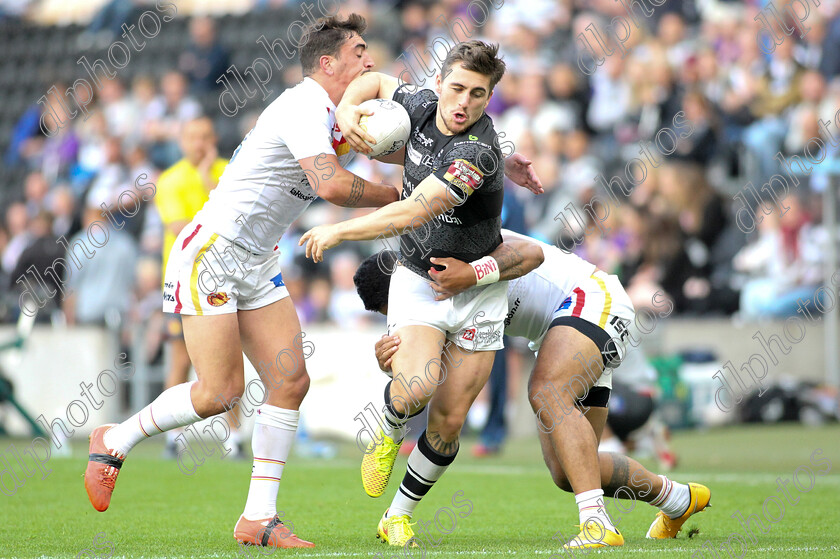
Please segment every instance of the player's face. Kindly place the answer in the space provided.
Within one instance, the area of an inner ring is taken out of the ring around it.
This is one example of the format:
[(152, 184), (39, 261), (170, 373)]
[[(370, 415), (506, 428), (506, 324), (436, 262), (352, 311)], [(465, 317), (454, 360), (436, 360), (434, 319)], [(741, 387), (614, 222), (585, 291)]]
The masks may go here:
[(475, 123), (482, 115), (492, 95), (490, 87), (490, 77), (477, 72), (464, 69), (461, 63), (454, 63), (448, 75), (443, 78), (438, 74), (436, 81), (436, 87), (439, 97), (438, 110), (436, 121), (439, 129), (446, 135), (455, 135), (463, 132)]
[(345, 87), (354, 79), (359, 76), (372, 70), (374, 66), (374, 62), (367, 50), (367, 44), (359, 35), (354, 33), (345, 42), (339, 51), (338, 55), (334, 60), (334, 79), (338, 80)]

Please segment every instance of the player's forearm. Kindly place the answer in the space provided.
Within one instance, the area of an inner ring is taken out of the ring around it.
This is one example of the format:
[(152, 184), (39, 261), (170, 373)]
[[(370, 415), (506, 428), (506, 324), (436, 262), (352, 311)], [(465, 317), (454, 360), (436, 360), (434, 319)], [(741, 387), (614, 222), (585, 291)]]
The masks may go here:
[(399, 195), (397, 190), (391, 185), (367, 181), (349, 171), (338, 172), (329, 182), (323, 184), (322, 189), (319, 195), (326, 200), (336, 205), (346, 207), (382, 207), (398, 200)]
[(418, 225), (417, 217), (424, 223), (428, 220), (428, 215), (422, 215), (422, 208), (417, 212), (417, 205), (410, 203), (410, 200), (403, 200), (385, 206), (370, 214), (342, 222), (337, 224), (338, 235), (342, 241), (351, 241), (372, 240), (383, 236), (387, 238), (400, 234), (412, 223)]
[(358, 105), (365, 101), (378, 98), (380, 90), (381, 74), (377, 72), (369, 72), (354, 79), (348, 86), (339, 104), (336, 109), (338, 111), (350, 105)]
[(541, 247), (537, 244), (525, 241), (514, 241), (506, 240), (490, 254), (496, 261), (499, 267), (499, 280), (501, 281), (519, 278), (540, 266), (544, 260), (544, 255)]

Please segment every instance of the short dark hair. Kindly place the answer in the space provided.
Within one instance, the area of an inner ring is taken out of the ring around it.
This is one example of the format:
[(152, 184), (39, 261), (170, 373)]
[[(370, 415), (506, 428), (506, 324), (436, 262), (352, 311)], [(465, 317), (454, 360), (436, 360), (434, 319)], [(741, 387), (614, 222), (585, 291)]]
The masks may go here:
[(396, 252), (389, 250), (384, 250), (367, 258), (361, 263), (353, 277), (357, 292), (367, 311), (381, 312), (388, 303), (388, 295), (390, 284), (391, 274), (386, 273), (386, 269), (393, 271), (397, 260)]
[(318, 70), (320, 57), (326, 55), (337, 57), (343, 43), (354, 33), (361, 35), (365, 32), (367, 26), (366, 21), (361, 15), (352, 12), (345, 21), (335, 16), (327, 18), (319, 18), (305, 28), (301, 39), (305, 42), (300, 50), (300, 60), (304, 76), (309, 76)]
[(454, 64), (460, 62), (465, 70), (477, 72), (490, 77), (490, 87), (491, 91), (503, 76), (506, 69), (505, 62), (498, 55), (499, 46), (495, 44), (490, 44), (477, 40), (473, 40), (460, 43), (450, 50), (442, 66), (441, 73), (442, 79), (446, 78)]

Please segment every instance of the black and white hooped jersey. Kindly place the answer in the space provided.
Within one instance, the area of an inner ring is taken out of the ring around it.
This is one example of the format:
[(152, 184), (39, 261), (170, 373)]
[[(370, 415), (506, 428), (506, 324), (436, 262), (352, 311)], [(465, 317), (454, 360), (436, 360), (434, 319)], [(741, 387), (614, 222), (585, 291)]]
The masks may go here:
[[(410, 116), (411, 130), (405, 153), (402, 199), (408, 198), (422, 180), (433, 174), (448, 187), (448, 195), (457, 205), (412, 233), (400, 236), (401, 261), (411, 270), (425, 277), (431, 266), (430, 257), (452, 257), (469, 262), (487, 255), (501, 243), (500, 227), (503, 196), (504, 162), (492, 120), (488, 115), (484, 114), (468, 129), (460, 134), (448, 136), (438, 130), (435, 120), (439, 97), (431, 90), (405, 84), (395, 91), (392, 99), (404, 107)], [(421, 200), (429, 213), (433, 211), (435, 200)]]

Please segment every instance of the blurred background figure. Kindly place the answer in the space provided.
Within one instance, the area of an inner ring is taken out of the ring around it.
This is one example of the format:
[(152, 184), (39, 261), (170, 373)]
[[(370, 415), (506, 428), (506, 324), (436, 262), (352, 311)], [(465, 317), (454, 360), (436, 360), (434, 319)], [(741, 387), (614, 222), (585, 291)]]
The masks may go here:
[[(171, 167), (162, 172), (158, 178), (155, 202), (164, 231), (163, 254), (163, 267), (167, 265), (169, 255), (177, 237), (185, 226), (189, 224), (208, 199), (224, 171), (227, 161), (218, 157), (217, 140), (212, 121), (208, 118), (203, 117), (184, 122), (180, 134), (180, 151), (183, 157)], [(162, 329), (168, 356), (168, 361), (164, 390), (186, 382), (192, 367), (184, 340), (180, 316), (168, 314), (163, 319)], [(242, 446), (237, 427), (239, 422), (235, 415), (231, 415), (229, 422), (232, 430), (231, 441), (233, 445), (232, 456), (242, 456)], [(169, 458), (176, 459), (178, 452), (176, 439), (184, 430), (178, 429), (167, 432), (165, 454)], [(238, 408), (234, 408), (229, 414), (236, 414)], [(157, 291), (160, 303), (161, 292)]]

